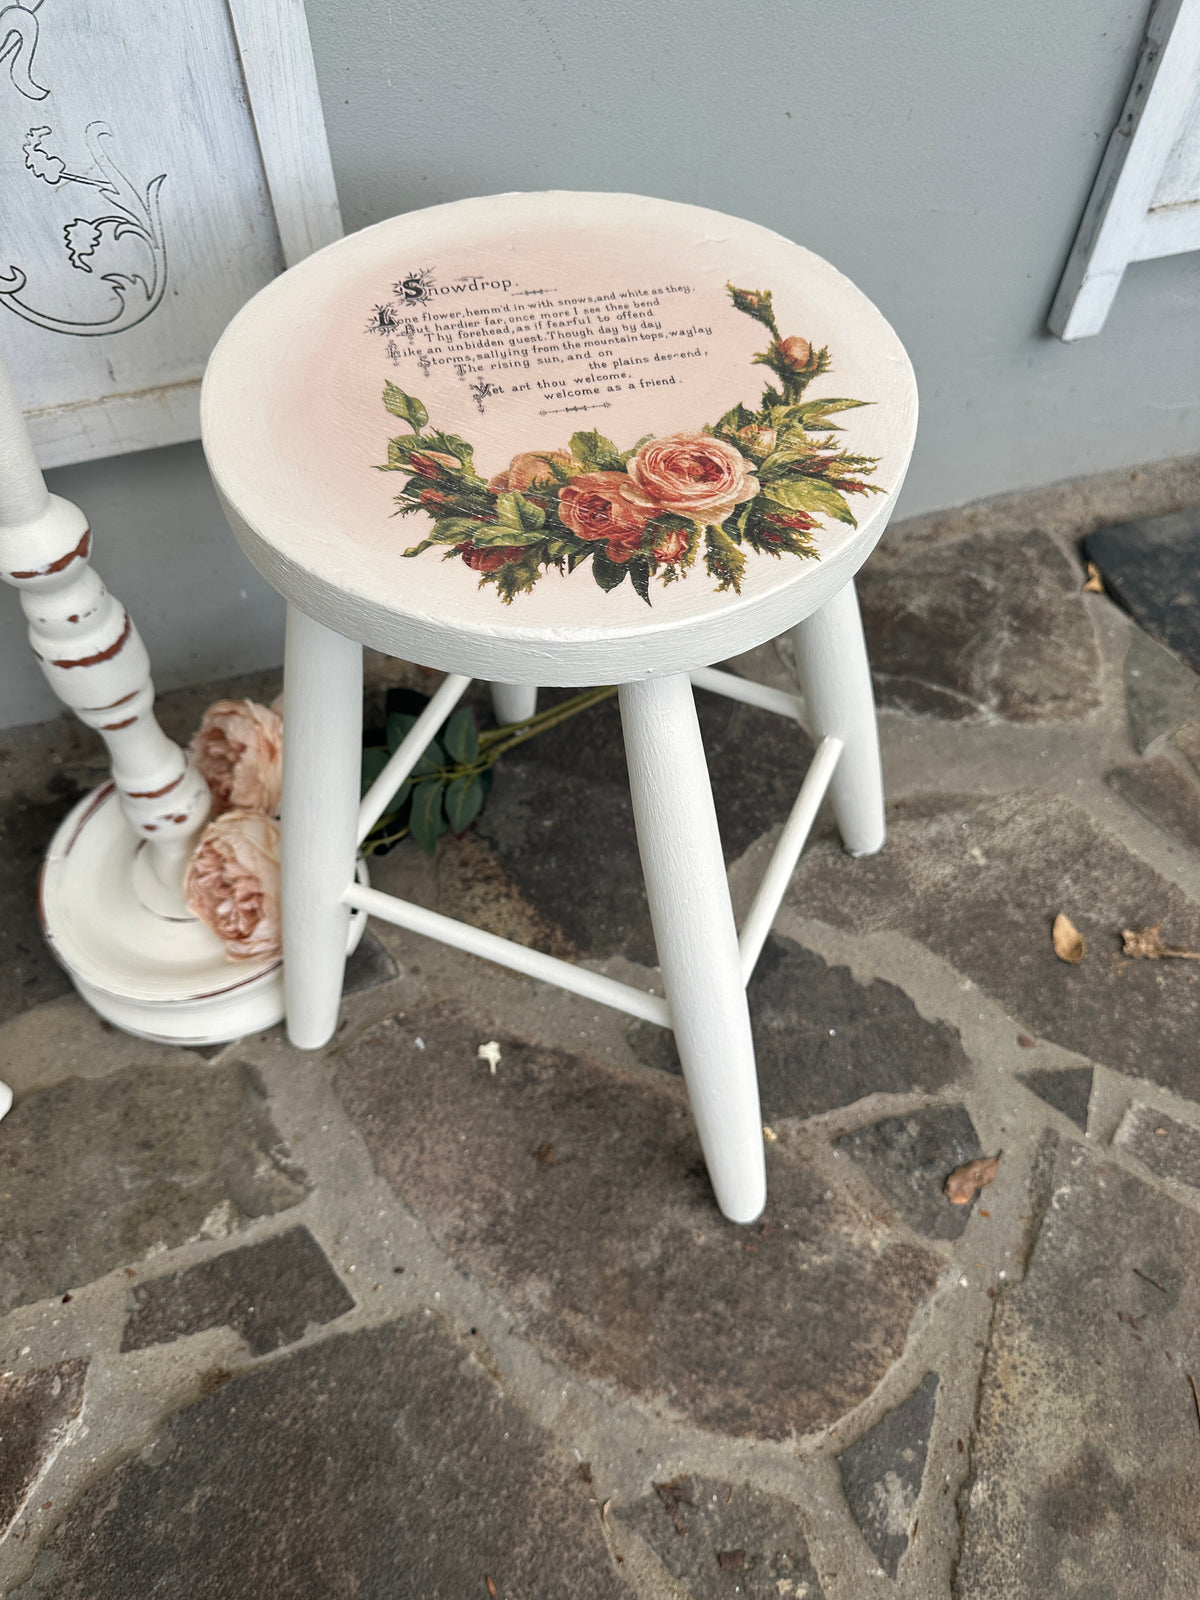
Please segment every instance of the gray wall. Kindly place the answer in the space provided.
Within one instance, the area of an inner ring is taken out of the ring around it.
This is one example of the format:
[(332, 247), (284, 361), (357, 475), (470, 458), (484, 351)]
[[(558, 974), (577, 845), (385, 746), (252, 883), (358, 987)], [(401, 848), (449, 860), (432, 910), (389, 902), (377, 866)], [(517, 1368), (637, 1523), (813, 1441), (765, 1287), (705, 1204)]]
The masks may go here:
[[(306, 0), (346, 228), (477, 192), (556, 187), (644, 192), (742, 214), (807, 244), (851, 275), (892, 321), (913, 357), (922, 393), (923, 421), (900, 517), (1077, 475), (1200, 451), (1200, 255), (1133, 266), (1102, 335), (1069, 347), (1044, 334), (1044, 320), (1106, 140), (1128, 87), (1148, 7), (1107, 0), (1021, 0), (964, 5), (961, 0), (855, 0), (839, 8), (817, 0), (644, 0), (585, 7), (582, 0), (465, 0), (422, 6), (392, 0)], [(136, 611), (164, 686), (273, 662), (280, 656), (280, 615), (225, 536), (195, 453), (182, 449), (54, 474), (57, 487), (83, 503), (96, 521), (101, 572)], [(3, 644), (0, 722), (49, 714), (51, 703), (19, 656), (11, 629)]]

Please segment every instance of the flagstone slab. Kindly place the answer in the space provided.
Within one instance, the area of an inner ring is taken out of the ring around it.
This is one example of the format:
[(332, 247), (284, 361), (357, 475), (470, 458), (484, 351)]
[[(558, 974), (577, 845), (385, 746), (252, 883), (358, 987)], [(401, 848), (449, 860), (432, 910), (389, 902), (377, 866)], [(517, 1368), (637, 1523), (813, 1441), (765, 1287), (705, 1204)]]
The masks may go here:
[[(1161, 923), (1165, 941), (1200, 949), (1200, 906), (1147, 865), (1073, 803), (1059, 796), (1021, 791), (1005, 795), (920, 796), (890, 807), (888, 845), (875, 857), (852, 861), (826, 836), (802, 856), (788, 896), (806, 914), (861, 934), (893, 929), (919, 941), (1002, 1005), (1029, 1032), (1125, 1073), (1147, 1077), (1188, 1097), (1200, 1093), (1200, 963), (1131, 960), (1122, 955), (1121, 929)], [(1065, 912), (1085, 936), (1089, 952), (1080, 964), (1063, 963), (1052, 953), (1051, 928), (1058, 912)]]
[(837, 1139), (835, 1148), (861, 1165), (878, 1188), (912, 1227), (929, 1238), (951, 1240), (962, 1236), (974, 1204), (955, 1205), (944, 1194), (944, 1183), (953, 1170), (984, 1155), (972, 1120), (963, 1105), (923, 1108), (903, 1117), (889, 1117), (857, 1129)]
[(6, 1529), (19, 1512), (39, 1474), (61, 1444), (72, 1422), (80, 1415), (88, 1361), (76, 1357), (20, 1375), (12, 1373), (0, 1373), (0, 1534)]
[(1094, 1073), (1091, 1067), (1040, 1070), (1016, 1074), (1018, 1081), (1047, 1104), (1069, 1118), (1081, 1131), (1086, 1132), (1087, 1128)]
[(229, 1326), (244, 1339), (252, 1355), (262, 1355), (299, 1339), (312, 1325), (324, 1325), (351, 1310), (355, 1302), (308, 1229), (297, 1226), (269, 1239), (228, 1251), (175, 1273), (136, 1284), (130, 1292), (132, 1306), (123, 1331), (121, 1348), (124, 1352), (174, 1340), (215, 1326)]
[[(882, 980), (859, 984), (848, 967), (833, 965), (787, 938), (768, 937), (748, 990), (763, 1115), (768, 1122), (785, 1118), (805, 1118), (849, 1105), (872, 1093), (907, 1094), (936, 1092), (963, 1079), (970, 1069), (957, 1031), (944, 1023), (926, 1021), (903, 990)], [(627, 1037), (642, 1063), (677, 1074), (682, 1071), (670, 1031), (639, 1021), (627, 1030)]]
[(893, 1579), (909, 1544), (915, 1520), (916, 1503), (921, 1489), (940, 1380), (938, 1374), (931, 1372), (903, 1403), (888, 1413), (838, 1458), (845, 1492), (856, 1520), (884, 1572)]
[(1135, 1101), (1127, 1110), (1114, 1136), (1113, 1143), (1131, 1152), (1156, 1177), (1173, 1180), (1200, 1190), (1200, 1127), (1179, 1120), (1156, 1108)]
[(972, 1451), (971, 1478), (961, 1497), (964, 1540), (954, 1588), (955, 1600), (1060, 1600), (1073, 1596), (1128, 1600), (1191, 1600), (1200, 1589), (1200, 1425), (1190, 1375), (1200, 1373), (1200, 1218), (1115, 1167), (1094, 1164), (1080, 1146), (1063, 1145), (1056, 1156), (1046, 1213), (1025, 1279), (999, 1296)]
[(1099, 707), (1099, 652), (1076, 570), (1046, 534), (987, 534), (900, 552), (878, 551), (856, 579), (878, 700), (883, 707), (951, 720), (1061, 721), (1082, 718)]
[(769, 1204), (760, 1223), (745, 1229), (725, 1221), (716, 1210), (687, 1107), (677, 1087), (629, 1080), (582, 1057), (503, 1037), (495, 1075), (475, 1055), (493, 1027), (439, 1006), (386, 1021), (360, 1037), (342, 1055), (334, 1085), (381, 1173), (457, 1262), (501, 1297), (523, 1333), (553, 1361), (716, 1431), (778, 1439), (825, 1426), (868, 1395), (902, 1349), (911, 1318), (938, 1281), (943, 1263), (930, 1252), (863, 1230), (861, 1210), (801, 1163), (784, 1141), (768, 1147)]
[(489, 1596), (488, 1579), (499, 1597), (567, 1595), (576, 1600), (619, 1600), (630, 1593), (609, 1558), (592, 1490), (583, 1485), (542, 1434), (431, 1316), (414, 1316), (395, 1324), (326, 1340), (252, 1371), (167, 1419), (151, 1448), (117, 1468), (79, 1501), (42, 1552), (32, 1578), (9, 1594), (14, 1600), (142, 1600), (159, 1595), (204, 1596), (219, 1600), (457, 1600)]
[[(599, 959), (619, 953), (650, 966), (656, 959), (637, 846), (616, 700), (604, 702), (537, 737), (501, 761), (477, 829), (524, 899), (574, 950)], [(813, 746), (797, 724), (755, 708), (699, 691), (696, 697), (726, 861), (736, 860), (758, 837), (786, 819), (811, 759)]]
[(1116, 768), (1107, 775), (1107, 782), (1121, 797), (1164, 831), (1191, 849), (1200, 851), (1200, 785), (1193, 781), (1164, 754), (1148, 758), (1138, 764)]
[(80, 795), (69, 785), (65, 794), (51, 797), (18, 793), (0, 801), (0, 1022), (70, 991), (70, 979), (52, 956), (42, 934), (38, 919), (38, 881), (44, 854), (56, 828)]
[(308, 1193), (303, 1175), (293, 1166), (268, 1115), (252, 1074), (237, 1064), (207, 1065), (189, 1058), (174, 1063), (141, 1065), (100, 1079), (71, 1078), (21, 1099), (0, 1125), (0, 1197), (5, 1223), (0, 1235), (0, 1310), (67, 1292), (125, 1264), (137, 1263), (154, 1248), (171, 1248), (203, 1234), (221, 1238), (252, 1217), (284, 1211)]
[(651, 1491), (617, 1518), (643, 1537), (675, 1579), (685, 1586), (692, 1600), (726, 1600), (739, 1595), (745, 1600), (823, 1600), (824, 1595), (802, 1534), (795, 1505), (746, 1484), (734, 1484), (688, 1474), (652, 1487)]
[(1085, 555), (1100, 568), (1107, 591), (1120, 601), (1144, 630), (1174, 651), (1196, 671), (1200, 673), (1200, 508), (1192, 507), (1177, 513), (1100, 527), (1085, 538)]
[(1155, 739), (1200, 714), (1200, 676), (1174, 654), (1138, 627), (1132, 627), (1124, 667), (1124, 684), (1131, 735), (1139, 755)]

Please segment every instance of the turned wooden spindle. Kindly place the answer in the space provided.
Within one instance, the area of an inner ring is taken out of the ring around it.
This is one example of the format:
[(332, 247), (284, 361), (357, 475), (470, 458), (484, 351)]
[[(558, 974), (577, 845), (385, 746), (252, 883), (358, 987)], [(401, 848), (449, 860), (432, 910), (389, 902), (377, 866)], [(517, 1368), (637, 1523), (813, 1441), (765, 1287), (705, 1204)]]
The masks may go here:
[(109, 752), (114, 780), (126, 819), (145, 845), (133, 859), (137, 897), (159, 914), (187, 916), (182, 889), (183, 873), (196, 836), (208, 816), (211, 801), (204, 779), (182, 750), (163, 733), (153, 713), (154, 691), (146, 649), (125, 607), (108, 592), (90, 563), (91, 533), (80, 509), (47, 491), (8, 375), (0, 362), (0, 578), (19, 590), (32, 648), (53, 691), (86, 725), (98, 731)]

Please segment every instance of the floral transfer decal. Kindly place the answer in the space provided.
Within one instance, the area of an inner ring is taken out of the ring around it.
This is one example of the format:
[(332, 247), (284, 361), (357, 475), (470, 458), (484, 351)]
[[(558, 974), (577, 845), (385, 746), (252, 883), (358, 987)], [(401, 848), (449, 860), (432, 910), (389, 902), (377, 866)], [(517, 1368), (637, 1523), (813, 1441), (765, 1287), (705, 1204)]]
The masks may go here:
[(522, 452), (498, 475), (486, 481), (475, 471), (471, 444), (430, 426), (426, 406), (390, 382), (384, 384), (383, 406), (412, 430), (389, 441), (386, 470), (409, 477), (396, 498), (399, 515), (423, 511), (436, 518), (430, 535), (403, 553), (409, 558), (440, 545), (446, 559), (460, 559), (509, 604), (552, 568), (569, 573), (588, 559), (595, 582), (606, 592), (628, 580), (648, 604), (653, 579), (667, 585), (686, 577), (700, 554), (717, 590), (739, 592), (748, 550), (775, 556), (818, 557), (814, 534), (822, 516), (857, 525), (846, 496), (884, 491), (867, 481), (878, 460), (840, 450), (833, 414), (871, 403), (850, 398), (802, 399), (810, 383), (831, 369), (829, 350), (814, 350), (802, 336), (780, 336), (769, 293), (728, 286), (733, 306), (767, 327), (772, 342), (752, 360), (769, 368), (779, 384), (769, 383), (756, 410), (737, 404), (712, 425), (660, 438), (647, 436), (625, 451), (596, 431), (574, 433), (567, 447)]

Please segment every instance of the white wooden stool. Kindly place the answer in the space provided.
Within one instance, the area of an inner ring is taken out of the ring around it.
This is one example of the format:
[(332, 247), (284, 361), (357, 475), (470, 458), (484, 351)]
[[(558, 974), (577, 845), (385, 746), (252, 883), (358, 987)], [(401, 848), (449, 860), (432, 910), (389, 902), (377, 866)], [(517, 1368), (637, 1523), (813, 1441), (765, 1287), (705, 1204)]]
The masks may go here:
[[(202, 425), (210, 466), (239, 542), (260, 571), (288, 599), (283, 834), (285, 988), (289, 1036), (300, 1048), (323, 1045), (335, 1028), (352, 907), (673, 1029), (718, 1205), (734, 1221), (752, 1221), (765, 1201), (762, 1131), (745, 988), (821, 799), (828, 788), (846, 849), (870, 854), (884, 842), (883, 804), (872, 692), (852, 579), (884, 528), (909, 459), (916, 423), (916, 384), (900, 341), (869, 301), (826, 262), (766, 229), (705, 210), (632, 196), (547, 193), (468, 200), (396, 218), (330, 245), (265, 288), (233, 321), (209, 362)], [(538, 687), (618, 683), (635, 816), (666, 1000), (355, 883), (355, 850), (472, 678), (490, 680), (502, 719), (531, 716)], [(735, 928), (692, 691), (695, 683), (805, 720), (818, 750), (741, 934)], [(362, 643), (448, 673), (425, 714), (359, 806)], [(710, 666), (791, 628), (806, 704)]]

